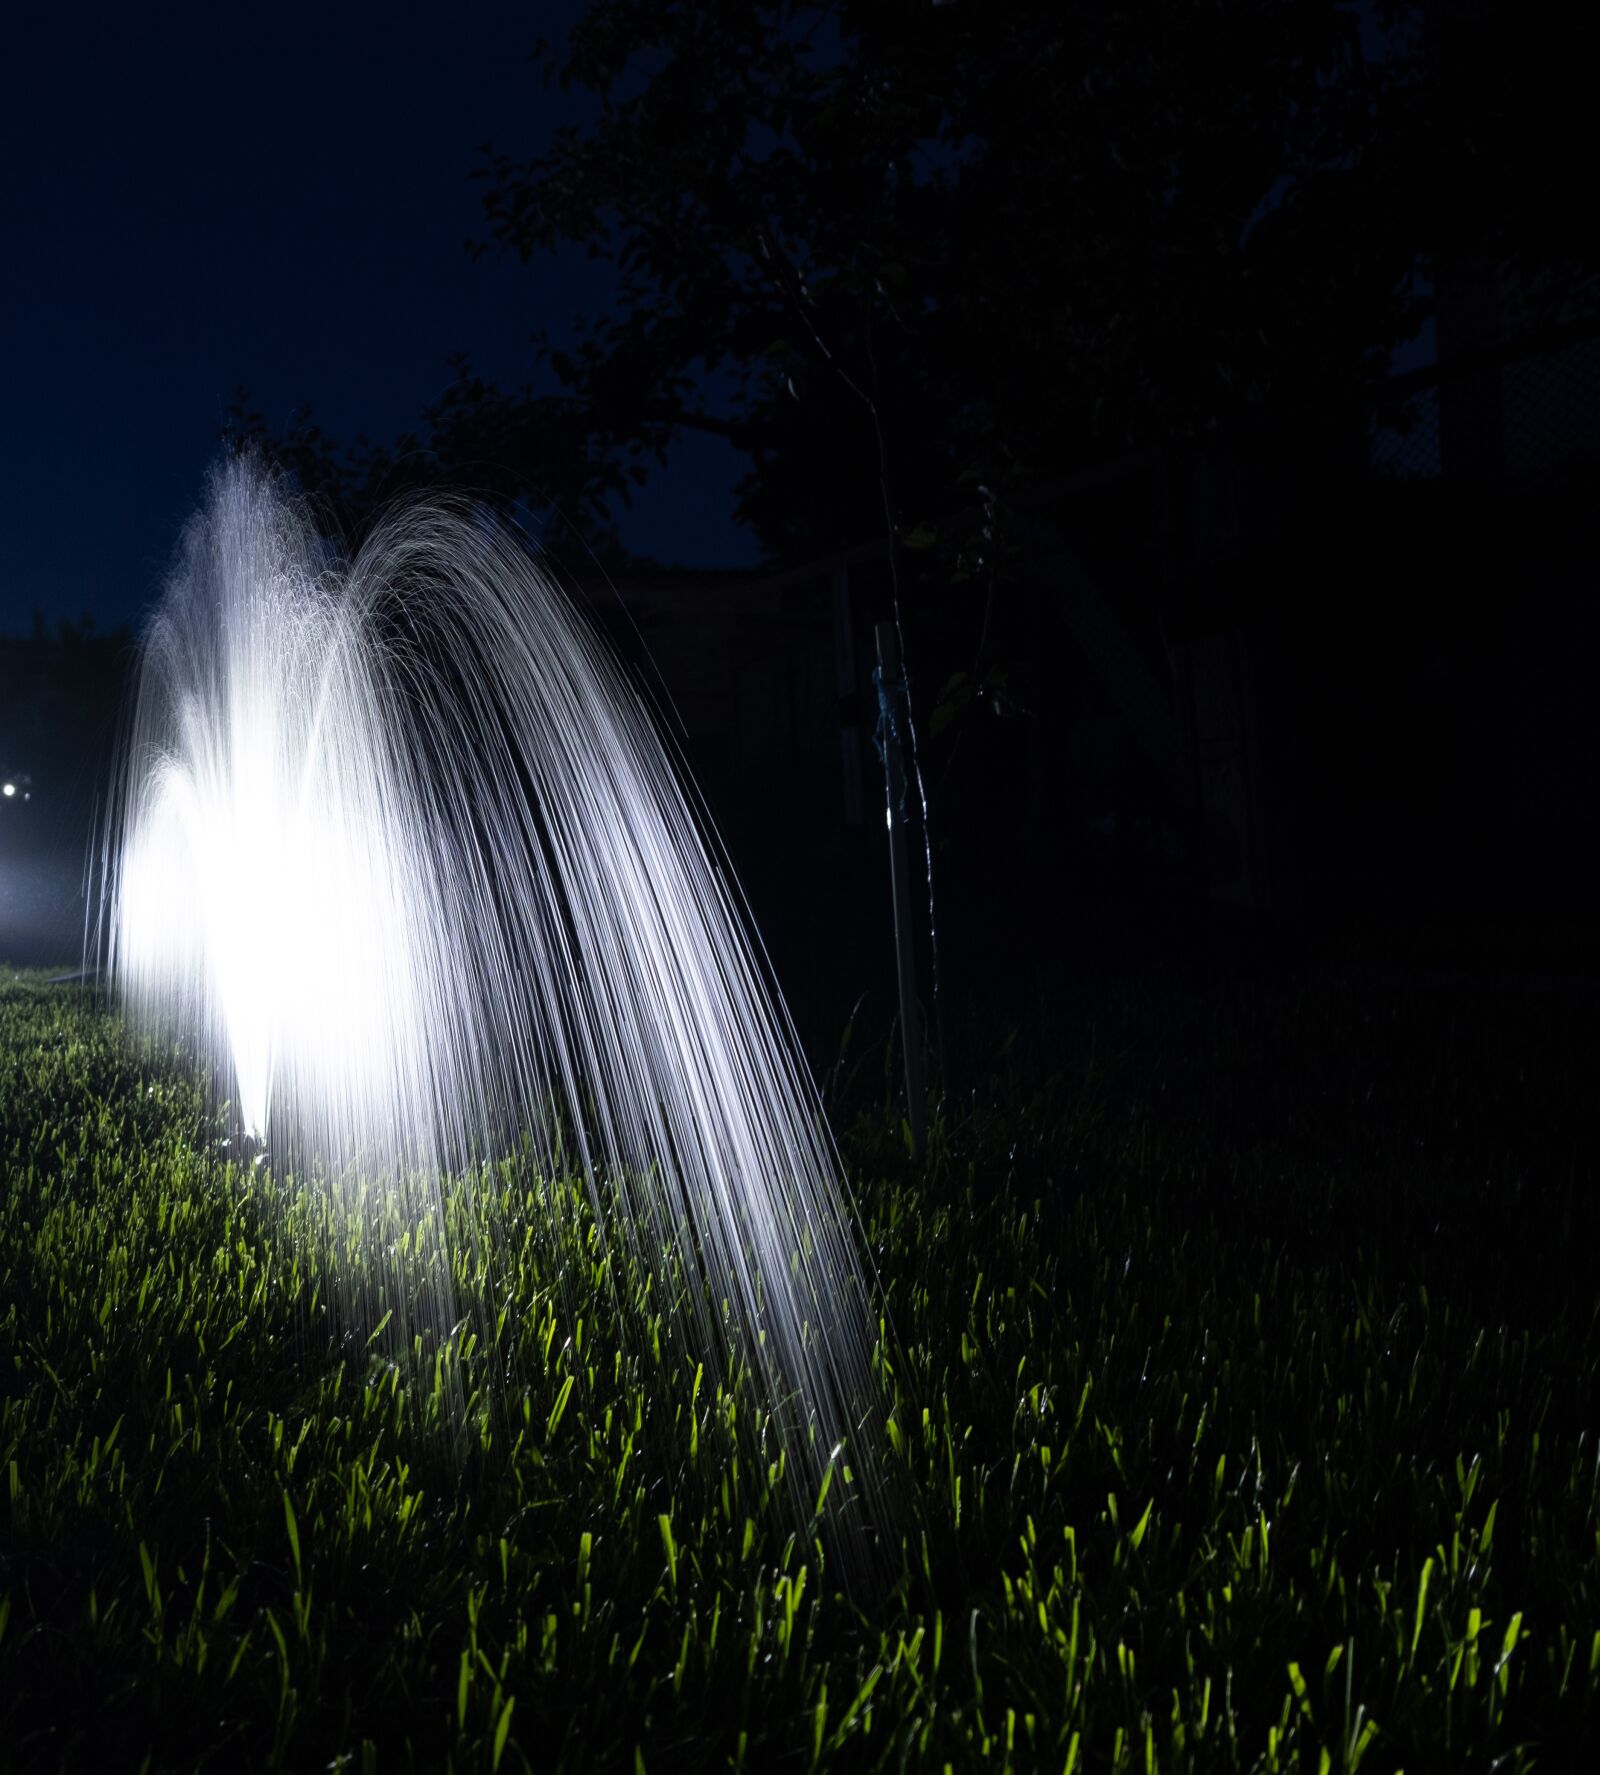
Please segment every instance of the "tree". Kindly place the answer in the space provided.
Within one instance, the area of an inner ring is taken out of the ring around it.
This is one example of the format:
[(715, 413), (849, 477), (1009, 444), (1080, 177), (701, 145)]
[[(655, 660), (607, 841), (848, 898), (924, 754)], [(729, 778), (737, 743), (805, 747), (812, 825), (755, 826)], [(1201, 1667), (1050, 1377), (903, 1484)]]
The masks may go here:
[(309, 426), (279, 442), (308, 482), (357, 514), (374, 492), (458, 471), (601, 521), (688, 430), (715, 432), (750, 456), (737, 512), (776, 556), (882, 533), (887, 516), (910, 530), (972, 499), (971, 488), (1041, 481), (1106, 452), (1203, 436), (1243, 410), (1348, 407), (1418, 321), (1416, 220), (1397, 185), (1415, 133), (1403, 116), (1419, 87), (1412, 57), (1364, 58), (1351, 14), (1294, 0), (1116, 3), (794, 5), (784, 0), (595, 0), (564, 51), (536, 49), (542, 79), (593, 94), (596, 116), (533, 157), (486, 144), (480, 165), (485, 233), (473, 250), (536, 257), (575, 246), (616, 266), (616, 306), (582, 321), (575, 346), (537, 345), (546, 393), (491, 389), (460, 358), (456, 383), (413, 437), (343, 453)]
[[(307, 423), (272, 441), (308, 484), (355, 526), (381, 495), (453, 478), (563, 510), (603, 541), (617, 509), (687, 431), (723, 436), (749, 457), (736, 514), (781, 559), (885, 533), (932, 534), (955, 508), (1044, 485), (1081, 463), (1152, 445), (1181, 451), (1222, 428), (1263, 419), (1280, 448), (1310, 450), (1363, 426), (1394, 350), (1429, 318), (1439, 263), (1509, 270), (1538, 317), (1566, 316), (1594, 285), (1595, 228), (1560, 176), (1585, 112), (1560, 97), (1590, 63), (1594, 23), (1543, 24), (1536, 55), (1507, 56), (1508, 21), (1490, 0), (1371, 0), (1361, 9), (1295, 0), (1118, 0), (798, 4), (786, 0), (594, 0), (563, 51), (541, 43), (533, 56), (543, 81), (592, 95), (594, 116), (535, 155), (484, 145), (482, 254), (583, 250), (616, 268), (615, 305), (580, 320), (572, 346), (535, 335), (541, 392), (492, 388), (459, 355), (454, 383), (411, 437), (344, 450)], [(239, 430), (259, 436), (269, 429), (240, 402)]]

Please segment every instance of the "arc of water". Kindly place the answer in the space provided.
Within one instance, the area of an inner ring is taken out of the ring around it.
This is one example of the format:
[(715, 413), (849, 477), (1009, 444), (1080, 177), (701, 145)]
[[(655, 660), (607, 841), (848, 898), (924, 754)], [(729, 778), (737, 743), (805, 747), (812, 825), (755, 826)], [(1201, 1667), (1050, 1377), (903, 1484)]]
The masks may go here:
[[(401, 1219), (444, 1248), (443, 1181), (527, 1138), (553, 1171), (569, 1124), (596, 1209), (666, 1294), (685, 1226), (704, 1287), (688, 1288), (685, 1331), (715, 1366), (748, 1364), (783, 1431), (794, 1495), (807, 1502), (838, 1445), (848, 1439), (860, 1490), (874, 1488), (877, 1393), (869, 1359), (877, 1317), (846, 1183), (791, 1028), (727, 878), (637, 693), (592, 627), (517, 538), (470, 506), (432, 502), (394, 513), (347, 568), (330, 569), (312, 528), (259, 464), (238, 460), (218, 470), (146, 638), (114, 827), (109, 961), (135, 1019), (182, 1035), (238, 1097), (244, 1121), (284, 1167), (346, 1189), (381, 1178)], [(447, 1336), (456, 1311), (445, 1274), (429, 1295), (398, 1304), (390, 1341)]]

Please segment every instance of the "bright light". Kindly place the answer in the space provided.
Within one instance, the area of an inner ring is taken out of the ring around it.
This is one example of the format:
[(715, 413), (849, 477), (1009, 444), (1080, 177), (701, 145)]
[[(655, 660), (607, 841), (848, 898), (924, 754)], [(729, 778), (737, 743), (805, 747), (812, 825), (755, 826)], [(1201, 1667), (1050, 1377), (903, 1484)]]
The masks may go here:
[(3, 786), (3, 793), (6, 798), (14, 797), (16, 793), (16, 787), (14, 783), (10, 782), (6, 782)]
[[(879, 1311), (858, 1260), (855, 1224), (815, 1090), (749, 932), (637, 692), (594, 631), (515, 539), (482, 514), (426, 505), (392, 517), (347, 570), (330, 572), (320, 542), (248, 462), (221, 470), (145, 642), (113, 858), (112, 963), (134, 1017), (189, 1040), (279, 1172), (320, 1188), (361, 1230), (358, 1260), (336, 1244), (327, 1263), (336, 1318), (358, 1330), (386, 1304), (387, 1346), (397, 1357), (425, 1333), (437, 1350), (459, 1329), (449, 1262), (434, 1262), (416, 1285), (417, 1251), (448, 1254), (442, 1182), (529, 1142), (526, 1203), (543, 1200), (535, 1181), (580, 1170), (622, 1251), (654, 1276), (657, 1300), (678, 1302), (679, 1335), (711, 1369), (752, 1371), (783, 1447), (796, 1505), (809, 1515), (828, 1456), (851, 1430), (850, 1465), (877, 1515), (875, 1441), (883, 1404), (869, 1364)], [(685, 1259), (707, 1285), (684, 1287)]]

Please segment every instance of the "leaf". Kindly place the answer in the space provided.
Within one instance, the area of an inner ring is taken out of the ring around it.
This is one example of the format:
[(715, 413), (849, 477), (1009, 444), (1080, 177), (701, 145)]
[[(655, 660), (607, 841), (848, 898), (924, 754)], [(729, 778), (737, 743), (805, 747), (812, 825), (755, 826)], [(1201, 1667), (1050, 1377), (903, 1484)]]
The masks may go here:
[(1153, 1497), (1147, 1504), (1146, 1508), (1135, 1528), (1130, 1533), (1130, 1541), (1135, 1551), (1139, 1548), (1147, 1530), (1153, 1509)]
[(492, 1757), (492, 1769), (498, 1770), (501, 1763), (508, 1734), (515, 1700), (514, 1696), (507, 1699), (505, 1706), (500, 1715), (495, 1734)]
[(1430, 1557), (1424, 1560), (1419, 1579), (1414, 1628), (1410, 1651), (1412, 1657), (1415, 1657), (1423, 1628), (1429, 1584), (1433, 1569), (1434, 1560)]
[(558, 1395), (547, 1422), (546, 1440), (553, 1438), (565, 1412), (575, 1379), (575, 1375), (569, 1374), (566, 1378)]
[(667, 1559), (669, 1576), (672, 1586), (676, 1590), (677, 1553), (670, 1515), (663, 1513), (658, 1516), (658, 1525)]
[(297, 1587), (302, 1586), (303, 1582), (300, 1544), (296, 1517), (288, 1491), (285, 1489), (283, 1497), (286, 1526), (295, 1570)]

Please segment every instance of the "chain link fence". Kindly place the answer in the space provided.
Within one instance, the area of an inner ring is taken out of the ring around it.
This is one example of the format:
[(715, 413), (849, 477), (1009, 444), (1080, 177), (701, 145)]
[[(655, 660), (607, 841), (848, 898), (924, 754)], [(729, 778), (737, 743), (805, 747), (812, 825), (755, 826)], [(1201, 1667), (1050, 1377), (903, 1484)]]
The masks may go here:
[(1600, 458), (1600, 330), (1541, 347), (1510, 347), (1396, 378), (1395, 400), (1371, 427), (1370, 460), (1377, 475), (1395, 480), (1424, 480), (1461, 474), (1522, 484), (1543, 481)]

